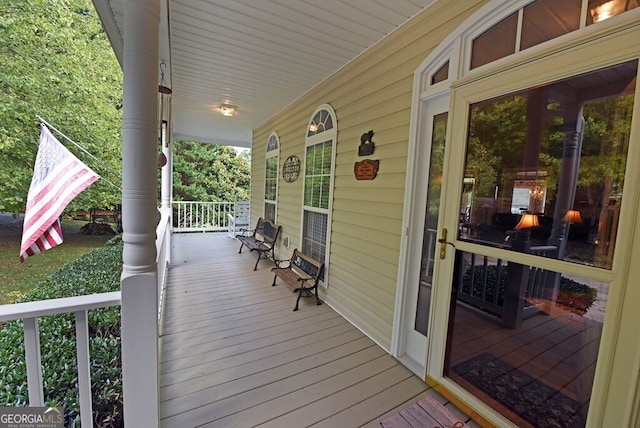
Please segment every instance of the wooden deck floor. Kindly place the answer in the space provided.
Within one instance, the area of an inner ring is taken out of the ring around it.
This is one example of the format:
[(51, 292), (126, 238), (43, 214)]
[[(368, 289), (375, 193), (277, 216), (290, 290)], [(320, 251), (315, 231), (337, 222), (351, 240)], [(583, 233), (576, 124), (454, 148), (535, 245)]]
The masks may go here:
[(373, 342), (336, 313), (326, 304), (316, 306), (313, 299), (302, 299), (299, 312), (292, 312), (296, 297), (287, 286), (272, 287), (271, 262), (262, 261), (254, 273), (255, 253), (238, 253), (239, 242), (225, 235), (207, 234), (174, 235), (174, 246), (161, 326), (160, 349), (161, 418), (163, 427), (229, 426), (248, 427), (380, 427), (379, 422), (431, 394), (472, 427), (478, 426)]

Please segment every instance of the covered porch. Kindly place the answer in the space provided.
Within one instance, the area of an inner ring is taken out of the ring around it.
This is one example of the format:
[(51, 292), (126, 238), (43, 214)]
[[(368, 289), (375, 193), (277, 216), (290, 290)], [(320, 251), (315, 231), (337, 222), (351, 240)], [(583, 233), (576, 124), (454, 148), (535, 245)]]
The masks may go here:
[[(364, 41), (363, 48), (338, 61), (325, 75), (313, 77), (311, 59), (326, 63), (333, 55), (308, 55), (311, 67), (296, 67), (302, 48), (284, 50), (293, 54), (289, 61), (277, 61), (279, 69), (250, 76), (281, 76), (280, 63), (286, 70), (300, 69), (312, 82), (278, 104), (273, 93), (250, 109), (247, 100), (261, 100), (251, 85), (242, 85), (248, 93), (231, 92), (233, 100), (213, 88), (213, 82), (224, 81), (217, 66), (230, 41), (241, 41), (252, 50), (282, 46), (282, 33), (271, 28), (287, 29), (302, 16), (278, 9), (286, 22), (265, 19), (262, 9), (245, 7), (244, 13), (217, 6), (216, 2), (199, 2), (197, 11), (184, 3), (157, 0), (95, 1), (116, 53), (124, 66), (123, 223), (125, 245), (121, 305), (122, 304), (123, 387), (128, 425), (160, 419), (165, 426), (290, 425), (377, 426), (382, 419), (419, 400), (431, 391), (383, 350), (325, 306), (304, 306), (299, 313), (291, 313), (294, 299), (287, 287), (271, 287), (267, 263), (253, 273), (254, 254), (237, 255), (237, 242), (221, 253), (187, 239), (207, 239), (215, 243), (211, 235), (174, 236), (161, 323), (156, 324), (158, 285), (166, 264), (155, 258), (154, 225), (148, 220), (157, 214), (157, 149), (161, 149), (168, 160), (162, 173), (162, 216), (171, 216), (171, 141), (183, 138), (234, 145), (253, 146), (252, 213), (263, 212), (269, 135), (282, 135), (282, 157), (275, 161), (277, 172), (286, 155), (304, 162), (308, 147), (319, 146), (308, 133), (317, 108), (339, 123), (335, 111), (340, 113), (340, 140), (334, 127), (330, 137), (331, 162), (328, 162), (326, 206), (309, 206), (309, 213), (322, 208), (328, 229), (321, 242), (326, 254), (334, 254), (327, 300), (396, 356), (403, 351), (394, 343), (401, 328), (395, 318), (401, 317), (401, 303), (393, 298), (404, 291), (394, 273), (418, 269), (404, 269), (403, 252), (408, 248), (401, 240), (410, 234), (408, 199), (401, 199), (411, 192), (404, 179), (421, 169), (410, 162), (420, 106), (417, 80), (411, 77), (442, 40), (459, 40), (447, 51), (453, 60), (460, 60), (461, 32), (478, 28), (474, 23), (458, 31), (460, 23), (485, 4), (506, 15), (511, 2), (421, 2), (388, 27), (385, 33)], [(637, 353), (630, 352), (636, 316), (632, 308), (622, 312), (629, 270), (622, 265), (635, 257), (636, 245), (630, 245), (636, 229), (628, 227), (626, 251), (612, 272), (578, 268), (563, 263), (548, 262), (556, 269), (622, 285), (612, 300), (615, 321), (609, 328), (604, 345), (615, 349), (608, 353), (594, 383), (597, 402), (589, 427), (603, 421), (637, 420), (637, 404), (624, 401), (637, 392), (637, 379), (629, 380), (627, 373), (637, 368)], [(567, 36), (577, 61), (561, 58), (555, 41), (548, 41), (545, 56), (514, 55), (513, 63), (519, 67), (535, 59), (541, 70), (550, 69), (548, 64), (567, 66), (566, 77), (614, 63), (614, 53), (604, 55), (604, 60), (586, 54), (588, 41), (598, 42), (596, 30), (578, 29), (574, 36)], [(305, 182), (278, 187), (278, 222), (293, 234), (289, 238), (301, 243), (305, 221)], [(374, 183), (363, 183), (351, 178), (355, 150), (347, 145), (369, 129), (376, 129), (378, 157), (386, 168)], [(220, 135), (222, 107), (237, 99), (238, 120), (254, 117), (240, 126), (243, 138)], [(634, 21), (611, 22), (603, 53), (625, 43), (613, 43), (614, 31), (632, 41)], [(265, 23), (266, 32), (229, 37), (211, 30), (235, 27), (254, 31), (256, 22)], [(434, 73), (446, 64), (433, 60), (434, 76), (425, 71), (424, 80), (443, 87), (461, 80), (453, 71), (450, 76), (439, 82)], [(320, 27), (315, 37), (299, 37), (300, 30), (290, 34), (290, 40), (306, 40), (308, 47), (326, 41), (332, 32)], [(458, 208), (455, 168), (446, 173), (453, 179), (445, 205), (452, 213)], [(515, 81), (534, 83), (534, 68), (515, 76), (519, 68), (499, 69)], [(241, 76), (233, 71), (262, 69), (262, 62), (222, 68), (226, 75)], [(442, 100), (443, 106), (452, 105), (451, 123), (462, 123), (463, 105)], [(343, 350), (348, 346), (363, 342), (367, 353), (374, 349), (381, 353), (365, 361), (359, 360), (364, 349)], [(259, 88), (277, 88), (277, 96), (296, 80), (285, 77), (277, 85), (257, 84)], [(616, 60), (636, 60), (637, 53), (621, 47)], [(451, 134), (459, 155), (465, 126), (453, 126), (461, 135)], [(636, 197), (620, 224), (632, 225)], [(361, 14), (354, 8), (349, 28), (360, 29)], [(455, 231), (458, 217), (449, 215), (442, 225)], [(470, 84), (468, 99), (488, 89)], [(486, 78), (486, 86), (496, 91), (503, 83)], [(440, 313), (438, 330), (444, 337), (446, 317)], [(472, 252), (469, 244), (455, 239), (456, 248)], [(449, 262), (443, 284), (449, 284), (453, 270)], [(589, 1), (583, 1), (579, 20), (584, 21)], [(311, 13), (302, 22), (324, 22)], [(354, 335), (348, 342), (332, 342), (345, 334)], [(516, 254), (508, 257), (524, 264), (529, 260)], [(219, 22), (223, 10), (230, 10), (229, 20)], [(382, 39), (382, 43), (365, 55), (359, 55)], [(544, 73), (550, 82), (562, 73)], [(167, 74), (160, 73), (159, 64), (168, 63)], [(359, 276), (354, 287), (354, 269), (367, 274)], [(243, 113), (260, 111), (262, 118)], [(444, 382), (439, 370), (429, 370)], [(387, 321), (394, 315), (393, 332)], [(207, 94), (206, 100), (189, 94)], [(277, 41), (263, 34), (278, 34)], [(196, 121), (210, 126), (198, 129)]]
[(255, 254), (244, 251), (238, 255), (239, 241), (221, 233), (173, 234), (171, 260), (160, 323), (159, 355), (160, 417), (163, 427), (210, 426), (275, 426), (380, 427), (380, 422), (429, 395), (434, 397), (470, 426), (479, 426), (342, 317), (326, 304), (315, 306), (315, 299), (302, 299), (300, 311), (292, 312), (296, 297), (286, 285), (272, 286), (271, 262), (262, 262), (254, 273)]

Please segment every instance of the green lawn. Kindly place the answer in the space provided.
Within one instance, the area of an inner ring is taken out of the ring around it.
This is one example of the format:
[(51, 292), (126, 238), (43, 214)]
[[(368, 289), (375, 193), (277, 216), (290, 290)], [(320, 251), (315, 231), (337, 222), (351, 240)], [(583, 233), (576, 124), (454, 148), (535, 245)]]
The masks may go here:
[(24, 263), (20, 263), (19, 253), (22, 229), (22, 222), (6, 223), (0, 223), (0, 304), (12, 303), (26, 293), (32, 290), (39, 283), (67, 263), (76, 259), (95, 248), (103, 246), (113, 235), (106, 235), (98, 236), (81, 234), (79, 230), (87, 221), (62, 220), (64, 242), (59, 246), (28, 258)]

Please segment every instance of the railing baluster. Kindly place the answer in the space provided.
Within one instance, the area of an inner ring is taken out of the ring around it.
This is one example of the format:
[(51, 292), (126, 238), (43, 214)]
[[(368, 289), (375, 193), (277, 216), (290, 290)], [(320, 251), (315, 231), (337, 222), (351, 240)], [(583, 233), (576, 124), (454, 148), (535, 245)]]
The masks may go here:
[[(487, 281), (488, 283), (487, 277), (488, 279), (488, 257), (484, 255), (483, 262), (483, 268), (482, 281), (481, 279), (482, 285), (482, 290), (480, 298), (484, 301), (486, 300), (487, 290), (488, 286)], [(499, 287), (497, 283), (494, 286), (494, 293), (492, 294), (497, 294), (499, 291)]]
[(27, 373), (27, 378), (29, 401), (29, 406), (34, 407), (39, 407), (44, 406), (44, 398), (42, 374), (42, 369), (40, 351), (40, 344), (38, 322), (38, 317), (24, 318), (24, 337)]
[(25, 356), (27, 371), (27, 383), (29, 399), (29, 406), (36, 407), (44, 406), (44, 399), (42, 365), (38, 322), (39, 317), (67, 313), (74, 313), (76, 317), (76, 343), (78, 378), (80, 402), (80, 415), (83, 426), (92, 426), (90, 363), (87, 310), (121, 305), (121, 292), (112, 292), (54, 299), (5, 305), (0, 305), (0, 322), (23, 319), (24, 329)]
[(92, 392), (91, 387), (90, 364), (89, 339), (87, 310), (75, 311), (76, 333), (77, 367), (78, 371), (78, 379), (81, 425), (89, 427), (93, 425), (92, 416)]
[(470, 264), (471, 273), (470, 284), (469, 295), (473, 297), (476, 297), (474, 293), (475, 277), (476, 256), (476, 254), (472, 252), (471, 257), (471, 266)]
[[(233, 232), (231, 223), (228, 217), (233, 216), (234, 219), (240, 219), (243, 227), (248, 226), (248, 204), (244, 202), (208, 202), (186, 201), (176, 201), (172, 203), (173, 208), (177, 214), (177, 220), (174, 220), (175, 223), (174, 232), (199, 231), (205, 232), (210, 231), (216, 232), (221, 231), (226, 231)], [(237, 208), (238, 205), (242, 205), (242, 208)]]
[(187, 226), (188, 228), (187, 215), (187, 205), (186, 203), (182, 203), (183, 207), (182, 217), (183, 217), (182, 227), (186, 228)]
[(499, 304), (498, 303), (498, 299), (500, 295), (499, 290), (500, 292), (500, 283), (502, 279), (502, 259), (497, 259), (497, 263), (496, 267), (497, 271), (496, 279), (497, 289), (496, 293), (494, 293), (494, 295), (492, 303), (495, 305)]

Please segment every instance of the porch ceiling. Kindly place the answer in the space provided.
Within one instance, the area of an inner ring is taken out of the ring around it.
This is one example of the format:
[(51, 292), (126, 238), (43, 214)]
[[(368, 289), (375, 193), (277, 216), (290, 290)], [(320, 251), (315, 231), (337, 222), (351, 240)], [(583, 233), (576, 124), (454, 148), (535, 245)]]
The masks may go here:
[[(160, 60), (172, 65), (165, 73), (165, 82), (172, 87), (173, 127), (175, 138), (250, 148), (252, 130), (383, 38), (435, 0), (323, 0), (162, 0), (163, 29), (160, 36)], [(124, 39), (124, 0), (93, 0), (121, 65)], [(219, 110), (222, 102), (238, 106), (234, 117), (223, 117)]]

